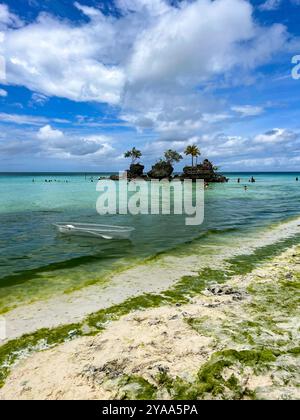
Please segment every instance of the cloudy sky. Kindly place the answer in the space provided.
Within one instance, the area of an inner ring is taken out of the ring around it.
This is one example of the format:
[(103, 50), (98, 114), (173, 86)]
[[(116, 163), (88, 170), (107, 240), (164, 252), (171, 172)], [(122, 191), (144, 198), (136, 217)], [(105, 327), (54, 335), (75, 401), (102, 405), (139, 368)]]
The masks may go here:
[(127, 163), (123, 156), (124, 151), (134, 146), (142, 150), (146, 167), (162, 156), (164, 150), (171, 148), (181, 152), (189, 144), (198, 143), (203, 157), (210, 158), (225, 171), (269, 171), (300, 170), (300, 80), (292, 79), (292, 58), (300, 53), (300, 0), (77, 0), (8, 0), (0, 4), (0, 171), (99, 171), (124, 169)]

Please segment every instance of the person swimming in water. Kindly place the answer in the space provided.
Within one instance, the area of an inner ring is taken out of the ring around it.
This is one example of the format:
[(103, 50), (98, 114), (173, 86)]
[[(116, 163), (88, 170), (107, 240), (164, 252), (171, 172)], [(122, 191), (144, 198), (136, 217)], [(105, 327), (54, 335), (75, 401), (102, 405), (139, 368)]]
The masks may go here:
[(244, 187), (245, 192), (246, 191), (248, 190), (248, 186), (246, 184)]

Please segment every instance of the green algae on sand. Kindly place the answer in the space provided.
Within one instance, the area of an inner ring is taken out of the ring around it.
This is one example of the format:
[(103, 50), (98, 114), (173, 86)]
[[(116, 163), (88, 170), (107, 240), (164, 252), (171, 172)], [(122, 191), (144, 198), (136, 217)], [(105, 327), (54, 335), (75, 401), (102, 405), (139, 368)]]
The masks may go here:
[[(226, 270), (213, 270), (209, 268), (204, 269), (196, 276), (188, 276), (184, 277), (171, 288), (163, 293), (157, 295), (153, 294), (147, 294), (131, 298), (120, 304), (99, 311), (90, 315), (80, 323), (67, 325), (51, 329), (42, 329), (14, 340), (12, 340), (0, 347), (0, 385), (3, 385), (13, 365), (19, 358), (24, 357), (35, 351), (43, 350), (73, 339), (80, 336), (86, 336), (96, 334), (103, 330), (109, 322), (116, 320), (132, 311), (165, 305), (180, 304), (187, 303), (191, 297), (201, 292), (206, 286), (212, 282), (216, 282), (223, 283), (237, 274), (250, 272), (257, 264), (265, 262), (277, 255), (289, 246), (299, 242), (299, 236), (279, 242), (276, 246), (267, 246), (257, 250), (252, 254), (248, 256), (240, 256), (226, 261)], [(294, 290), (295, 285), (286, 280), (286, 290)], [(240, 337), (241, 340), (248, 344), (247, 339)]]

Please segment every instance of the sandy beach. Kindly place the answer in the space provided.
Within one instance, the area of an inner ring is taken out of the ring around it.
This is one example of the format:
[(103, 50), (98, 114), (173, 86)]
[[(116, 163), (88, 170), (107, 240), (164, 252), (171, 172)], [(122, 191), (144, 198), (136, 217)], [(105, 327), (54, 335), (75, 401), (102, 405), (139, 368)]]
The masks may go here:
[(182, 398), (287, 399), (300, 399), (299, 384), (299, 297), (296, 293), (299, 287), (300, 269), (300, 246), (290, 249), (246, 275), (233, 276), (226, 284), (211, 284), (198, 295), (193, 297), (186, 303), (134, 311), (107, 325), (103, 332), (92, 337), (81, 337), (53, 348), (36, 353), (16, 364), (0, 392), (0, 399), (110, 399), (153, 398), (178, 399)]

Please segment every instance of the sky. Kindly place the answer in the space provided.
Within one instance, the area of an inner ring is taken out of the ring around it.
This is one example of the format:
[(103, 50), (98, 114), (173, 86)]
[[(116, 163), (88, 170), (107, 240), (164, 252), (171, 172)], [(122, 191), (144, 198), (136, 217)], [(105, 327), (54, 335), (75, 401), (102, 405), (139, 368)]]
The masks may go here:
[[(165, 150), (174, 149), (182, 153), (188, 144), (198, 144), (203, 158), (209, 158), (223, 171), (300, 171), (300, 79), (297, 64), (300, 59), (300, 0), (77, 0), (8, 0), (4, 2), (0, 2), (0, 172), (49, 171), (114, 171), (126, 169), (129, 164), (123, 153), (134, 146), (142, 151), (142, 161), (147, 169), (163, 156)], [(185, 157), (176, 170), (191, 162)]]

